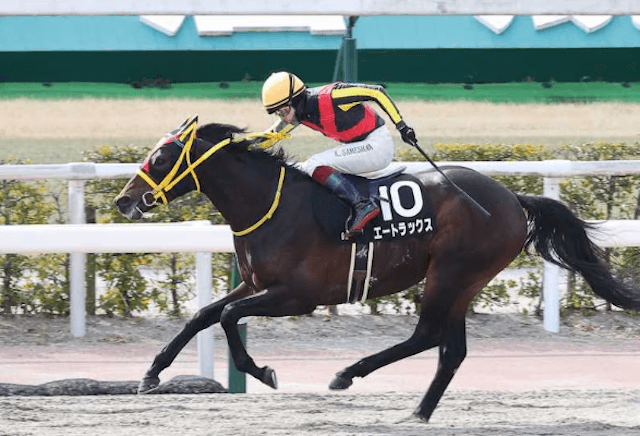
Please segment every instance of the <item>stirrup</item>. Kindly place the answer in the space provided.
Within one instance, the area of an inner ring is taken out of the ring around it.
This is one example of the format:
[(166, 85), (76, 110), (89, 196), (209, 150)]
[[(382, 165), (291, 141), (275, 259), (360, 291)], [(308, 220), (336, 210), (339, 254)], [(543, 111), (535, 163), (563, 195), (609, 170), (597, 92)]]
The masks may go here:
[(356, 222), (354, 216), (354, 221), (348, 226), (346, 231), (341, 234), (343, 240), (347, 240), (360, 233), (363, 233), (364, 229), (369, 222), (379, 215), (381, 211), (379, 207), (372, 202), (370, 203), (375, 207), (363, 217)]

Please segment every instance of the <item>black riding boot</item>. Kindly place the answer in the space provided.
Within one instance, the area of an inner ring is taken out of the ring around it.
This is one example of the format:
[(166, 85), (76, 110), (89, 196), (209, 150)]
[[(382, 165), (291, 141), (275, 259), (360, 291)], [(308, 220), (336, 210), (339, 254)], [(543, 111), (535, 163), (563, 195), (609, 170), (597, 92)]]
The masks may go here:
[(346, 233), (347, 238), (351, 236), (355, 233), (362, 231), (366, 224), (374, 218), (380, 213), (380, 209), (372, 199), (363, 197), (354, 185), (341, 173), (337, 172), (333, 172), (325, 179), (323, 184), (333, 191), (337, 196), (351, 205), (353, 212), (353, 218)]

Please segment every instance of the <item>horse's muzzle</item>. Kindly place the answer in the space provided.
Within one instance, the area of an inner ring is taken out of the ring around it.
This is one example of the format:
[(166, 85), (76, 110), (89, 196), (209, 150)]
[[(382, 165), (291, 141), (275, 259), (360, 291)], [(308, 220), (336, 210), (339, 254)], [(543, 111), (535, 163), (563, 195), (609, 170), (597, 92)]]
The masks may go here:
[(135, 201), (128, 195), (120, 195), (114, 199), (114, 202), (118, 209), (118, 210), (122, 215), (131, 220), (138, 220), (142, 218), (144, 211), (139, 208), (140, 202)]

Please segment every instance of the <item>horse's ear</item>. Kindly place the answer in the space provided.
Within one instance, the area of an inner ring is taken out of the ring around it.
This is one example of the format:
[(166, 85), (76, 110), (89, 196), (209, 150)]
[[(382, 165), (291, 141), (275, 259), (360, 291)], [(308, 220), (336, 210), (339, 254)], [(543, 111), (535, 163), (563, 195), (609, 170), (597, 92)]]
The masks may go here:
[(192, 121), (195, 117), (196, 122), (197, 121), (198, 115), (196, 114), (189, 117), (182, 122), (179, 127), (174, 130), (176, 132), (182, 132)]
[(199, 115), (195, 114), (183, 122), (177, 130), (176, 135), (182, 143), (186, 143), (192, 141), (195, 136), (197, 128), (198, 120), (198, 116)]

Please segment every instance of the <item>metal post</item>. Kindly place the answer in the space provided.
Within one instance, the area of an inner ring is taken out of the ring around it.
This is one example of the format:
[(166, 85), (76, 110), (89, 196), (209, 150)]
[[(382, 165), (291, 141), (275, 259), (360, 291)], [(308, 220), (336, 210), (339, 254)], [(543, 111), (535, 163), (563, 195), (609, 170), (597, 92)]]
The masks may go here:
[(357, 81), (357, 56), (356, 43), (355, 39), (351, 38), (344, 38), (343, 42), (344, 46), (343, 52), (344, 58), (343, 64), (344, 72), (344, 78), (345, 82), (353, 83)]
[(356, 40), (353, 38), (352, 33), (353, 28), (358, 17), (356, 16), (350, 16), (347, 29), (347, 34), (342, 41), (342, 50), (344, 58), (342, 63), (344, 72), (343, 77), (345, 82), (353, 83), (357, 81), (358, 74)]
[(332, 78), (332, 82), (336, 82), (338, 79), (339, 72), (341, 68), (343, 59), (343, 50), (344, 42), (342, 39), (337, 54), (336, 61), (334, 67), (334, 72)]
[[(236, 367), (230, 354), (229, 353), (228, 389), (229, 393), (246, 393), (246, 374), (239, 371)], [(234, 289), (240, 284), (240, 275), (237, 266), (237, 260), (234, 255), (234, 259), (231, 277), (231, 288)], [(246, 323), (238, 323), (238, 330), (243, 344), (246, 348), (246, 341), (247, 327)]]
[[(559, 325), (560, 311), (559, 307), (560, 299), (559, 291), (560, 273), (561, 275), (560, 267), (545, 260), (544, 264), (543, 275), (544, 316), (543, 323), (545, 330), (555, 333), (559, 333)], [(559, 190), (560, 178), (545, 177), (543, 180), (543, 195), (556, 200), (560, 200)]]
[[(86, 253), (70, 253), (69, 257), (70, 267), (69, 271), (70, 289), (70, 328), (71, 334), (75, 337), (82, 337), (85, 335), (86, 319), (86, 310), (85, 277), (86, 257)], [(68, 187), (68, 221), (72, 224), (81, 224), (85, 223), (84, 191), (84, 180), (70, 180)]]
[[(85, 269), (86, 269), (85, 275), (86, 297), (86, 313), (89, 315), (95, 315), (96, 309), (96, 253), (87, 253)], [(85, 207), (85, 217), (87, 224), (96, 224), (96, 212), (95, 208), (89, 207)]]

